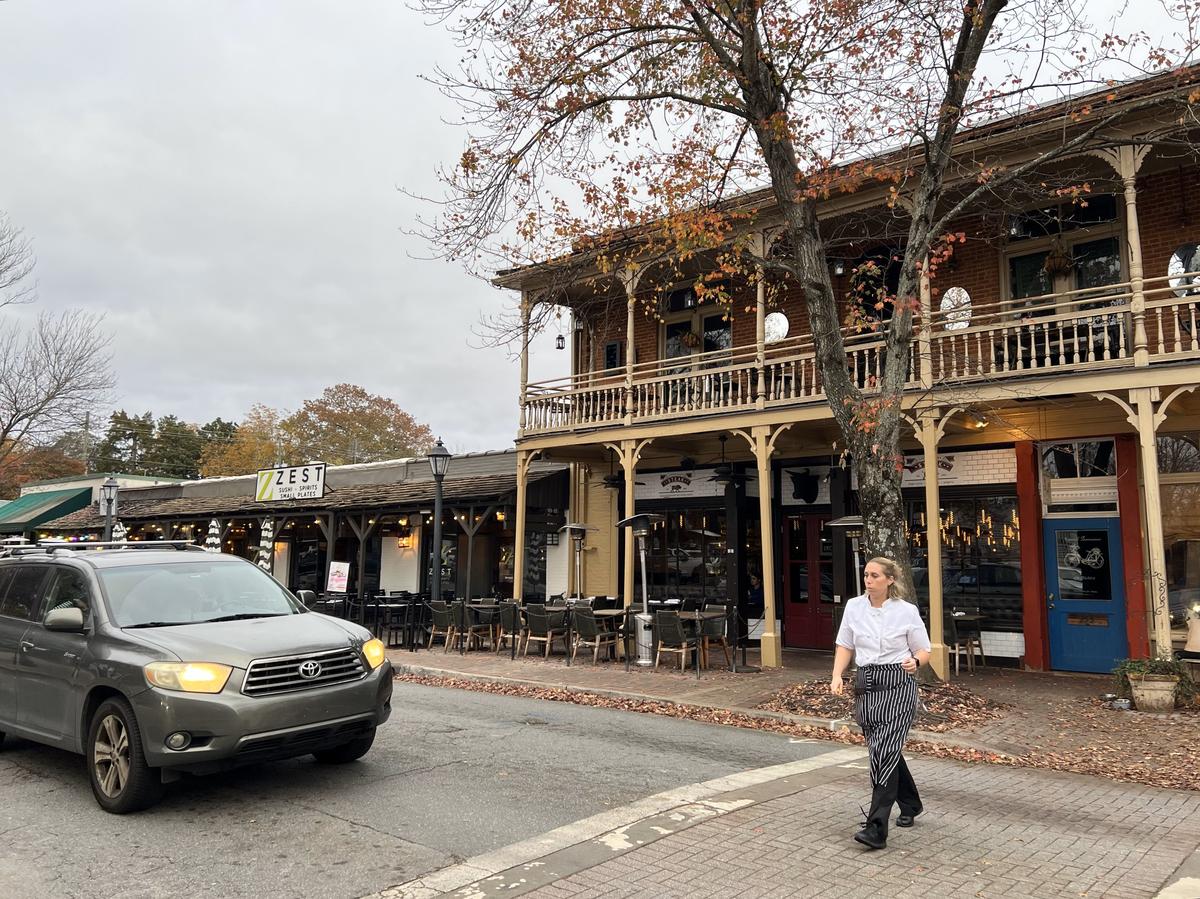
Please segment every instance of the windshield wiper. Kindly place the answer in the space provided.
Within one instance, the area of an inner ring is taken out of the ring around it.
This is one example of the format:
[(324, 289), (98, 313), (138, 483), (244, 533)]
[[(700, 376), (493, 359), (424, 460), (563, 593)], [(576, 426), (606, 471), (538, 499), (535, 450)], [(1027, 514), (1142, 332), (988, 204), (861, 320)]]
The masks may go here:
[(271, 617), (280, 617), (290, 613), (268, 613), (260, 612), (258, 613), (241, 613), (228, 615), (205, 620), (199, 623), (213, 623), (260, 618)]
[(151, 621), (125, 626), (125, 629), (148, 628), (178, 626), (188, 625), (198, 623), (195, 621)]

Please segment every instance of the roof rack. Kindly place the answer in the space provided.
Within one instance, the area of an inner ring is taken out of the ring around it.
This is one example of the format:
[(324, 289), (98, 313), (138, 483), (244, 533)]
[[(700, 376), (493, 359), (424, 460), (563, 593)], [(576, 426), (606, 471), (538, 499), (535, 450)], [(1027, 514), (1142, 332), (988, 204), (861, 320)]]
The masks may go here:
[(36, 543), (11, 546), (0, 546), (0, 557), (9, 556), (44, 555), (62, 551), (84, 551), (96, 549), (129, 549), (136, 550), (173, 549), (177, 551), (197, 551), (204, 552), (203, 548), (187, 540), (145, 541), (87, 541), (43, 540)]

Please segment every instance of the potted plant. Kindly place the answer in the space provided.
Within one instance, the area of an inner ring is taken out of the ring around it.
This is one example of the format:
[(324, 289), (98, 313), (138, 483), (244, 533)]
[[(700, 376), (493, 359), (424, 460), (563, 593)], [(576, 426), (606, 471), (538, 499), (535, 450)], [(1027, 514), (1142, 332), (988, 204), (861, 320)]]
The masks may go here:
[(1139, 711), (1156, 712), (1168, 712), (1174, 709), (1177, 699), (1188, 700), (1194, 695), (1194, 686), (1185, 663), (1175, 659), (1150, 658), (1146, 659), (1127, 659), (1120, 661), (1114, 670), (1118, 692), (1123, 696), (1131, 696), (1135, 706)]

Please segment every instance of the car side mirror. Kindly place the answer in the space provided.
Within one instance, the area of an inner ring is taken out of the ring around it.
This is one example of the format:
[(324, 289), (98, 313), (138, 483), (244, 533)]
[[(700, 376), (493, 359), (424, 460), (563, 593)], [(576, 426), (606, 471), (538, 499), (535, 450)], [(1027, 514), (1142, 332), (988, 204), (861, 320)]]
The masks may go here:
[(314, 591), (306, 589), (301, 589), (296, 591), (296, 595), (300, 602), (307, 608), (311, 608), (316, 601), (317, 597)]
[(72, 606), (64, 608), (55, 609), (48, 612), (43, 623), (45, 628), (50, 631), (80, 633), (84, 631), (84, 611), (76, 607)]

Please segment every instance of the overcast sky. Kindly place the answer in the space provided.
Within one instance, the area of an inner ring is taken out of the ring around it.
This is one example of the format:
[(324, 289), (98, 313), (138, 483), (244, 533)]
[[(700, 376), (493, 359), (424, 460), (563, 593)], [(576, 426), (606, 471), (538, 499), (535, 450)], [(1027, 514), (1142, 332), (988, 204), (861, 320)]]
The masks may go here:
[[(460, 266), (431, 259), (421, 240), (405, 235), (420, 207), (398, 189), (435, 190), (434, 169), (460, 152), (464, 133), (442, 122), (456, 114), (418, 75), (458, 57), (447, 36), (397, 1), (107, 0), (11, 0), (0, 4), (0, 207), (34, 241), (39, 302), (18, 315), (77, 306), (105, 313), (113, 335), (119, 407), (202, 422), (217, 416), (238, 421), (254, 401), (290, 410), (335, 382), (352, 382), (394, 399), (459, 451), (510, 447), (515, 433), (519, 366), (501, 350), (473, 349), (472, 324), (513, 297), (464, 274)], [(542, 352), (540, 368), (556, 374), (567, 353)]]
[[(418, 76), (458, 58), (447, 35), (396, 0), (103, 0), (8, 0), (0, 5), (0, 208), (34, 240), (40, 301), (16, 315), (78, 306), (104, 313), (113, 333), (119, 407), (202, 422), (217, 416), (238, 421), (254, 401), (289, 410), (336, 382), (352, 382), (393, 398), (459, 451), (507, 448), (515, 435), (519, 365), (502, 350), (476, 349), (470, 330), (482, 314), (514, 300), (448, 263), (428, 259), (429, 248), (406, 234), (421, 207), (398, 190), (436, 191), (435, 167), (458, 157), (466, 135), (451, 124), (457, 111)], [(568, 355), (552, 350), (553, 330), (535, 353), (533, 377), (564, 374)], [(1125, 7), (1125, 0), (1089, 0), (1089, 12)]]

